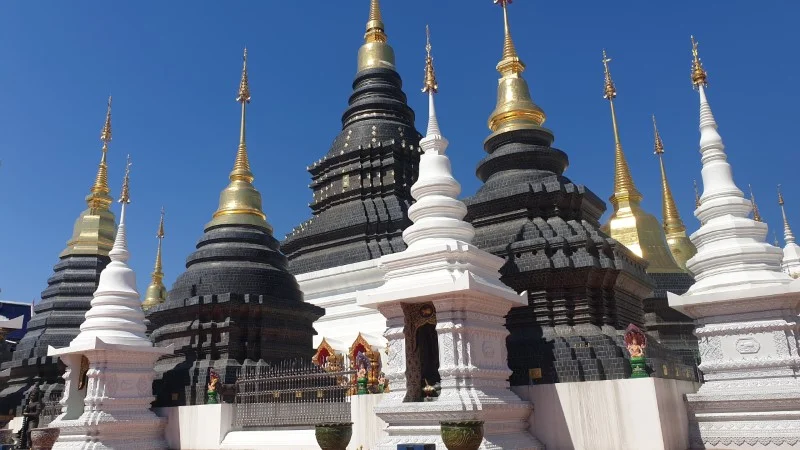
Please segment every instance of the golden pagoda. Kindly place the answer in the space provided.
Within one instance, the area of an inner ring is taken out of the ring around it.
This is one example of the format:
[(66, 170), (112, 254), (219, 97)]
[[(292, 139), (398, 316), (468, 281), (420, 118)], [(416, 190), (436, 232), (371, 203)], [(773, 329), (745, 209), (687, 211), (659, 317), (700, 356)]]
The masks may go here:
[(634, 253), (648, 262), (647, 273), (674, 273), (683, 271), (673, 257), (667, 242), (664, 231), (656, 217), (644, 211), (641, 207), (642, 196), (635, 186), (623, 151), (618, 128), (614, 102), (617, 92), (611, 76), (608, 64), (611, 60), (603, 49), (603, 60), (605, 76), (604, 96), (610, 104), (615, 145), (615, 167), (614, 192), (610, 198), (614, 211), (607, 224), (600, 227), (604, 232), (627, 247)]
[(206, 226), (206, 228), (223, 225), (247, 225), (263, 227), (272, 232), (272, 228), (266, 221), (266, 217), (262, 209), (262, 199), (260, 194), (253, 185), (254, 176), (250, 169), (246, 140), (246, 107), (250, 102), (251, 98), (247, 70), (247, 49), (244, 49), (242, 74), (238, 94), (235, 100), (241, 104), (240, 140), (233, 169), (229, 174), (230, 183), (220, 194), (219, 206), (212, 219)]
[(107, 256), (113, 245), (116, 232), (115, 218), (109, 207), (113, 201), (110, 195), (110, 190), (108, 184), (108, 174), (107, 159), (108, 145), (112, 139), (111, 116), (112, 99), (109, 95), (107, 106), (107, 113), (100, 137), (102, 144), (102, 154), (94, 184), (86, 198), (88, 208), (82, 212), (75, 223), (72, 237), (67, 243), (67, 248), (61, 252), (60, 257), (75, 255), (96, 255)]
[(145, 311), (165, 301), (166, 300), (167, 290), (163, 283), (164, 275), (162, 265), (162, 242), (165, 235), (164, 230), (164, 210), (162, 207), (160, 221), (157, 233), (158, 244), (154, 270), (151, 276), (151, 282), (146, 291), (145, 298), (143, 302), (142, 307)]
[(663, 227), (667, 241), (669, 247), (673, 257), (682, 270), (686, 270), (686, 262), (697, 253), (697, 249), (686, 234), (686, 228), (681, 219), (672, 194), (667, 178), (663, 159), (664, 149), (663, 143), (657, 127), (655, 116), (653, 116), (653, 120), (655, 147), (654, 153), (658, 156), (659, 160), (661, 175), (662, 193), (662, 207)]

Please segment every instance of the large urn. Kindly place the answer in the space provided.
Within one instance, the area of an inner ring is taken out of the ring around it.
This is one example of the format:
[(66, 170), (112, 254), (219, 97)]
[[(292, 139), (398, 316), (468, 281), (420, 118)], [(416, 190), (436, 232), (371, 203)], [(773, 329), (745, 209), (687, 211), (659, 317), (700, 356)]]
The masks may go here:
[(483, 421), (463, 421), (459, 422), (440, 422), (441, 429), (440, 433), (444, 444), (448, 450), (477, 450), (481, 444), (483, 439)]
[(352, 423), (328, 423), (324, 424), (317, 424), (315, 427), (315, 436), (318, 444), (322, 450), (345, 450), (351, 439), (352, 435)]

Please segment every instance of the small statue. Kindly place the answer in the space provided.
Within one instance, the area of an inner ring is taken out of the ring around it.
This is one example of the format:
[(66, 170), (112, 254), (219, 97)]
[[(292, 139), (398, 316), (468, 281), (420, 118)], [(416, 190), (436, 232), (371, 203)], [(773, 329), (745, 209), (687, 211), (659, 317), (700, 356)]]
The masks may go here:
[(630, 324), (627, 329), (624, 338), (625, 343), (630, 355), (630, 362), (632, 370), (631, 378), (638, 378), (649, 377), (646, 368), (646, 363), (644, 353), (647, 343), (646, 335), (634, 324)]
[(28, 394), (25, 405), (23, 409), (23, 424), (17, 435), (18, 441), (15, 449), (30, 449), (31, 441), (30, 431), (38, 427), (39, 423), (39, 419), (44, 407), (39, 381), (31, 389)]
[(368, 374), (367, 370), (370, 366), (369, 360), (367, 356), (364, 352), (359, 352), (356, 357), (357, 376), (356, 380), (357, 382), (357, 394), (360, 395), (369, 394), (368, 387)]
[(427, 379), (424, 379), (425, 387), (423, 388), (424, 400), (426, 402), (428, 402), (433, 401), (434, 395), (436, 392), (436, 388), (428, 383)]
[(207, 404), (219, 404), (218, 395), (218, 390), (219, 376), (213, 368), (209, 368), (209, 382), (207, 390)]
[(357, 383), (358, 387), (357, 394), (359, 395), (368, 394), (367, 385), (368, 381), (366, 368), (362, 367), (357, 370)]
[(378, 383), (377, 385), (378, 393), (388, 393), (389, 391), (389, 385), (384, 373), (382, 372), (381, 372), (378, 378)]

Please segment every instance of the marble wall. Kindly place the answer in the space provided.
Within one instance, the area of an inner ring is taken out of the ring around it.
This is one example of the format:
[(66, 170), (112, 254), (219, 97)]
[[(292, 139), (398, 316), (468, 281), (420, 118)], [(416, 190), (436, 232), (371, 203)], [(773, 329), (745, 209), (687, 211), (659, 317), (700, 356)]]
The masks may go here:
[(547, 449), (610, 450), (646, 449), (651, 450), (685, 450), (688, 446), (688, 422), (684, 397), (697, 390), (698, 384), (689, 381), (655, 378), (643, 378), (524, 386), (516, 386), (511, 389), (521, 397), (534, 403), (534, 412), (530, 419), (531, 433), (544, 443)]

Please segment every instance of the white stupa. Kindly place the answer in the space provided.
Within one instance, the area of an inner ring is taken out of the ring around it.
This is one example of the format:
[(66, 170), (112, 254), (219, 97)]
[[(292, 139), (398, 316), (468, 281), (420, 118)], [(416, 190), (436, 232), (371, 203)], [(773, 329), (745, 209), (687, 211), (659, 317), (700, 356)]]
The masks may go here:
[(793, 278), (800, 278), (800, 247), (796, 242), (795, 238), (789, 224), (786, 214), (783, 196), (779, 186), (778, 196), (779, 204), (781, 208), (784, 230), (784, 243), (782, 265), (782, 270)]
[(707, 76), (697, 52), (697, 43), (693, 41), (694, 60), (692, 78), (700, 96), (700, 145), (704, 191), (695, 213), (703, 225), (690, 238), (699, 251), (686, 265), (698, 281), (685, 295), (668, 294), (670, 306), (695, 319), (704, 383), (696, 394), (687, 395), (689, 418), (690, 448), (719, 449), (748, 448), (795, 448), (800, 442), (800, 358), (797, 347), (798, 313), (800, 306), (800, 280), (794, 280), (781, 270), (782, 250), (766, 243), (767, 225), (748, 218), (752, 205), (735, 185), (720, 136), (706, 96)]
[[(386, 273), (384, 286), (358, 294), (359, 305), (378, 309), (387, 319), (388, 362), (386, 372), (392, 390), (375, 409), (376, 414), (387, 423), (387, 436), (379, 443), (378, 450), (395, 450), (399, 444), (435, 443), (439, 450), (445, 449), (440, 436), (440, 421), (484, 420), (483, 449), (524, 449), (545, 448), (527, 432), (531, 406), (509, 391), (506, 339), (509, 333), (504, 325), (504, 317), (511, 307), (526, 304), (526, 299), (501, 283), (499, 271), (504, 260), (472, 246), (474, 228), (463, 219), (468, 209), (457, 197), (461, 186), (452, 176), (450, 162), (445, 153), (448, 143), (440, 132), (435, 112), (434, 97), (437, 89), (429, 44), (424, 91), (429, 93), (429, 119), (427, 135), (419, 144), (425, 153), (421, 156), (418, 181), (410, 189), (416, 201), (408, 210), (413, 224), (402, 233), (408, 247), (405, 251), (381, 257), (380, 266)], [(440, 394), (432, 401), (420, 401), (429, 376), (431, 385), (441, 385)], [(427, 340), (422, 339), (422, 331), (429, 332)]]
[(62, 413), (49, 425), (62, 430), (53, 449), (154, 449), (167, 448), (163, 435), (165, 422), (150, 410), (155, 361), (164, 354), (172, 352), (172, 348), (156, 348), (145, 334), (146, 329), (134, 272), (127, 264), (129, 257), (125, 232), (125, 217), (126, 205), (129, 201), (129, 170), (127, 170), (120, 199), (121, 207), (120, 220), (114, 244), (109, 254), (111, 261), (101, 273), (97, 289), (78, 336), (65, 348), (57, 349), (49, 346), (48, 356), (57, 356), (68, 366), (64, 375), (65, 388)]

